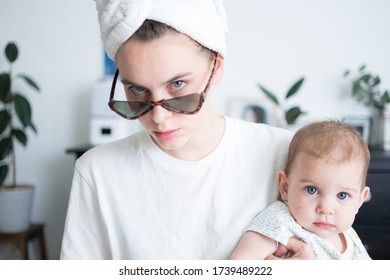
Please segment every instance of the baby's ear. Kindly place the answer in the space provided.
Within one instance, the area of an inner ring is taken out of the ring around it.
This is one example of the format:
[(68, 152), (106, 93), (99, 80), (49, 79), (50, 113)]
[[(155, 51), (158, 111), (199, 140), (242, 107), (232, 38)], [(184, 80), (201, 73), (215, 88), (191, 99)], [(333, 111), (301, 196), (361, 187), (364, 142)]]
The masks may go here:
[(360, 198), (359, 207), (360, 209), (360, 207), (367, 199), (367, 202), (370, 198), (370, 188), (367, 186), (365, 186), (362, 190), (360, 194)]
[(287, 202), (288, 192), (288, 178), (286, 173), (284, 172), (286, 171), (279, 171), (278, 174), (278, 178), (279, 190), (281, 198), (283, 201)]

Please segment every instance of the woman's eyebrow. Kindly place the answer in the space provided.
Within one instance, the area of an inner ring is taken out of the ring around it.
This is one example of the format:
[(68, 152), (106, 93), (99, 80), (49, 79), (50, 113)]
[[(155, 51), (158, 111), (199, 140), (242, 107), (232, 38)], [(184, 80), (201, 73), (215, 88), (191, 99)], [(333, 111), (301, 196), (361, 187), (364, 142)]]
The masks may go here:
[(179, 80), (183, 78), (192, 74), (192, 72), (185, 72), (178, 74), (172, 78), (166, 81), (165, 84), (168, 84), (174, 82), (174, 81)]
[(142, 86), (127, 79), (121, 79), (122, 84), (126, 85), (130, 85), (142, 87)]
[[(181, 79), (192, 74), (192, 72), (184, 72), (176, 75), (165, 82), (162, 84), (168, 84), (180, 79)], [(121, 79), (122, 84), (126, 85), (130, 85), (134, 86), (145, 87), (128, 79)]]

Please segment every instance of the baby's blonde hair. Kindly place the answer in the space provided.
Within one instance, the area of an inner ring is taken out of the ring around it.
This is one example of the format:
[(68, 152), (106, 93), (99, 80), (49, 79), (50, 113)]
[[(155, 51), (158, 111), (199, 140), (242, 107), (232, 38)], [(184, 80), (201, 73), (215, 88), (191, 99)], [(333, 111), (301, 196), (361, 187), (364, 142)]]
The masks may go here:
[(311, 157), (337, 163), (352, 161), (356, 160), (361, 161), (363, 167), (362, 174), (362, 183), (364, 187), (367, 172), (370, 160), (370, 154), (366, 143), (356, 129), (348, 125), (335, 121), (330, 120), (312, 123), (303, 127), (296, 132), (290, 144), (289, 148), (288, 157), (285, 169), (286, 174), (289, 174), (293, 166), (295, 160), (298, 154), (302, 153)]

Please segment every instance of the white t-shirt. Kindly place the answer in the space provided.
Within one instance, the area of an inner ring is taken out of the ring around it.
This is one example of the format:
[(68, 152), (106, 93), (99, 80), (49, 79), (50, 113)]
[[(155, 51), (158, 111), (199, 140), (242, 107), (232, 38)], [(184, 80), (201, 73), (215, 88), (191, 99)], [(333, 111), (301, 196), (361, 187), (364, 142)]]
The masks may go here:
[(62, 246), (61, 259), (226, 259), (234, 248), (256, 214), (277, 198), (277, 171), (284, 167), (289, 143), (293, 134), (286, 130), (265, 125), (246, 122), (225, 117), (226, 127), (224, 135), (218, 147), (206, 157), (196, 162), (189, 162), (177, 159), (166, 154), (157, 147), (146, 132), (142, 131), (127, 138), (94, 148), (83, 155), (76, 163)]
[(262, 234), (286, 246), (290, 237), (296, 237), (309, 244), (317, 256), (317, 259), (326, 260), (369, 260), (371, 259), (356, 232), (351, 228), (347, 229), (343, 234), (346, 240), (347, 245), (347, 249), (342, 253), (330, 242), (306, 230), (296, 222), (285, 203), (280, 201), (276, 201), (258, 214), (249, 227), (248, 230), (254, 231)]

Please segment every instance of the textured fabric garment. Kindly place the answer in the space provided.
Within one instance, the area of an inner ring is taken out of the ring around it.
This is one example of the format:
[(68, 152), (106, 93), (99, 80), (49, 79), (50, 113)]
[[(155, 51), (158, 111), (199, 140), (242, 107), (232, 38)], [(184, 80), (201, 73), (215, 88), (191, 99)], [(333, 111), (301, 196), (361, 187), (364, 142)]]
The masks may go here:
[(371, 259), (355, 231), (351, 228), (343, 233), (347, 242), (347, 249), (344, 253), (340, 253), (332, 243), (302, 228), (294, 219), (290, 213), (286, 204), (280, 201), (276, 201), (264, 210), (258, 214), (249, 227), (248, 230), (258, 232), (282, 244), (287, 245), (289, 237), (297, 237), (311, 246), (317, 256), (318, 259), (325, 260), (339, 260), (343, 259), (358, 260), (367, 260)]
[(83, 155), (76, 163), (62, 246), (61, 259), (226, 259), (237, 244), (243, 233), (257, 213), (277, 199), (276, 172), (284, 167), (288, 146), (292, 136), (291, 132), (261, 124), (251, 123), (226, 117), (226, 126), (223, 138), (217, 148), (205, 158), (195, 162), (182, 161), (168, 155), (157, 147), (146, 132), (142, 131), (122, 140), (94, 148)]

